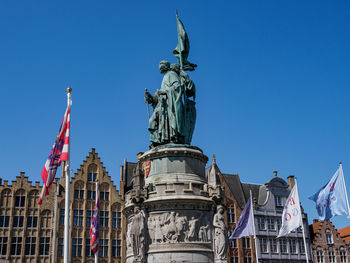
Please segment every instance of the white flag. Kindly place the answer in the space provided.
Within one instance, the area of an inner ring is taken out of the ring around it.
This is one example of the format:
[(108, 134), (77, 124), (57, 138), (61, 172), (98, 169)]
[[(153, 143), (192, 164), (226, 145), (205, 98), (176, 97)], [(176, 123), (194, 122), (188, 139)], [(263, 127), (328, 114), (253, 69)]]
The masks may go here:
[(295, 184), (285, 204), (282, 216), (282, 225), (278, 235), (277, 238), (288, 234), (292, 231), (301, 226), (302, 218), (298, 192), (297, 188), (297, 184)]

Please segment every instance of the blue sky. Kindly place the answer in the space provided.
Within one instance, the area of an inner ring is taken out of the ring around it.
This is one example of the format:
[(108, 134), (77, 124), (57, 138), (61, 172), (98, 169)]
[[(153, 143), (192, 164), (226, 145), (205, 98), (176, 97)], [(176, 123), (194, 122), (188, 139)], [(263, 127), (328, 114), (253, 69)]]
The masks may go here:
[[(71, 162), (74, 170), (78, 168), (92, 147), (96, 149), (114, 181), (119, 185), (119, 167), (125, 158), (135, 162), (137, 153), (148, 148), (147, 114), (143, 96), (145, 87), (153, 93), (160, 85), (162, 76), (158, 72), (158, 61), (165, 59), (175, 62), (172, 52), (177, 43), (175, 11), (176, 7), (190, 37), (191, 47), (189, 61), (198, 64), (197, 70), (189, 74), (197, 86), (197, 122), (192, 144), (198, 146), (210, 157), (215, 153), (220, 170), (225, 173), (238, 173), (242, 181), (263, 184), (273, 177), (272, 170), (278, 170), (282, 179), (292, 174), (298, 177), (301, 202), (309, 216), (309, 223), (317, 217), (313, 202), (306, 199), (328, 181), (342, 160), (346, 181), (350, 190), (350, 90), (350, 5), (348, 1), (126, 1), (8, 1), (2, 0), (0, 4), (0, 64), (1, 116), (0, 145), (1, 175), (3, 179), (14, 180), (20, 171), (25, 171), (31, 180), (37, 181), (56, 135), (66, 106), (66, 86), (71, 85), (73, 89)], [(332, 220), (338, 229), (350, 225), (345, 216)]]

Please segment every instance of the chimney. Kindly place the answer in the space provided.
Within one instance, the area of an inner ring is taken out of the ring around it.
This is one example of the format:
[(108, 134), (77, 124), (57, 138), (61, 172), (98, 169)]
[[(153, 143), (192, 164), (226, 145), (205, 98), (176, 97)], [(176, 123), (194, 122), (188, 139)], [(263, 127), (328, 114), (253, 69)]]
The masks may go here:
[(295, 184), (295, 176), (293, 175), (291, 175), (287, 177), (288, 181), (288, 184), (290, 188), (293, 188)]
[(25, 176), (25, 172), (21, 171), (23, 172), (20, 172), (20, 177), (24, 177)]
[(139, 159), (143, 154), (145, 152), (139, 152), (137, 155), (137, 161), (139, 161)]

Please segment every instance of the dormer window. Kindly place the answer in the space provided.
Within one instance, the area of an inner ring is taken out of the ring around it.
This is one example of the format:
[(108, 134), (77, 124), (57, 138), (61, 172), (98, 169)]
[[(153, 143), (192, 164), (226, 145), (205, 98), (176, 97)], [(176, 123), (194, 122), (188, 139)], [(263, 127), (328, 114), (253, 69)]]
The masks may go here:
[(275, 206), (278, 207), (282, 207), (283, 206), (282, 203), (282, 197), (281, 196), (277, 196), (276, 194), (275, 199)]

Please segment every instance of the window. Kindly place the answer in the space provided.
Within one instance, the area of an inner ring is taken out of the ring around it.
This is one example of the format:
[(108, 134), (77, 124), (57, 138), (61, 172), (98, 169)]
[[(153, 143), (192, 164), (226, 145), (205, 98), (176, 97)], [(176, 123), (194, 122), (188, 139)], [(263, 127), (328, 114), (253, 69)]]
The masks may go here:
[(305, 254), (305, 248), (304, 243), (302, 239), (300, 239), (298, 243), (299, 243), (299, 253), (301, 254)]
[(1, 202), (3, 207), (10, 207), (11, 198), (12, 194), (11, 196), (11, 190), (9, 189), (4, 189), (2, 192), (2, 202)]
[(279, 231), (282, 225), (282, 221), (279, 217), (276, 221), (277, 223), (277, 230)]
[(64, 225), (65, 213), (65, 209), (62, 209), (61, 207), (60, 211), (59, 222), (60, 225)]
[(239, 261), (238, 260), (238, 256), (231, 256), (230, 259), (230, 263), (238, 263)]
[(121, 240), (119, 240), (113, 239), (112, 242), (112, 256), (115, 257), (120, 257), (121, 251)]
[(276, 196), (274, 197), (275, 201), (275, 206), (278, 207), (282, 207), (282, 197), (280, 196)]
[(99, 256), (106, 257), (108, 256), (108, 239), (100, 239), (99, 248)]
[(232, 239), (232, 241), (230, 243), (230, 247), (233, 248), (237, 248), (237, 240), (236, 239)]
[(268, 229), (271, 230), (276, 230), (275, 223), (275, 219), (273, 218), (269, 218), (267, 219)]
[(93, 214), (93, 210), (87, 210), (86, 213), (86, 225), (89, 229), (91, 226), (91, 225)]
[(233, 223), (235, 222), (235, 218), (234, 207), (231, 207), (227, 208), (227, 222), (229, 223)]
[(84, 190), (80, 189), (75, 189), (74, 192), (74, 198), (79, 199), (83, 199), (84, 195)]
[(82, 238), (72, 238), (72, 256), (81, 256), (82, 246)]
[(28, 202), (28, 206), (31, 207), (38, 207), (39, 193), (38, 191), (34, 190), (29, 193)]
[(86, 238), (85, 251), (85, 256), (88, 257), (92, 256), (94, 255), (92, 249), (91, 251), (90, 242), (91, 239), (90, 238)]
[(265, 218), (261, 217), (258, 217), (258, 229), (261, 230), (266, 230), (265, 222)]
[(105, 192), (101, 191), (100, 194), (100, 199), (103, 200), (109, 200), (109, 192), (107, 191)]
[(28, 216), (27, 219), (27, 227), (30, 228), (36, 228), (37, 226), (37, 216)]
[(0, 237), (0, 255), (6, 255), (7, 251), (7, 247), (8, 239), (7, 237)]
[(23, 227), (23, 223), (24, 217), (22, 216), (14, 216), (13, 221), (13, 227)]
[(88, 175), (88, 181), (91, 182), (95, 182), (96, 181), (97, 173), (89, 172)]
[(297, 243), (295, 239), (291, 239), (293, 240), (290, 240), (290, 251), (292, 254), (296, 254), (297, 252), (297, 248), (296, 243)]
[(35, 255), (36, 239), (36, 237), (26, 237), (25, 251), (25, 255)]
[(321, 248), (317, 248), (317, 254), (316, 252), (317, 258), (317, 262), (319, 263), (323, 263), (324, 261), (324, 257), (323, 252)]
[(41, 227), (44, 228), (50, 228), (50, 219), (51, 221), (50, 211), (46, 210), (42, 212), (41, 215)]
[(249, 256), (245, 257), (244, 258), (244, 263), (251, 263), (252, 261), (251, 262), (251, 257)]
[(280, 252), (286, 254), (288, 252), (287, 247), (287, 240), (285, 239), (281, 239), (279, 240), (280, 246)]
[(109, 212), (107, 211), (100, 211), (99, 224), (100, 226), (104, 227), (108, 227), (108, 216)]
[(0, 227), (8, 227), (9, 225), (9, 216), (0, 216)]
[(18, 190), (15, 196), (15, 207), (24, 207), (25, 205), (25, 191), (23, 190)]
[(335, 263), (336, 262), (335, 259), (335, 254), (333, 248), (329, 248), (328, 254), (329, 258), (329, 263)]
[(273, 253), (278, 253), (277, 243), (277, 239), (273, 238), (270, 238), (270, 252)]
[(50, 239), (50, 237), (40, 237), (39, 254), (40, 255), (49, 255)]
[(95, 200), (96, 198), (96, 191), (94, 191), (88, 190), (87, 195), (87, 199), (91, 199)]
[(260, 244), (260, 248), (262, 253), (266, 253), (268, 252), (267, 243), (267, 239), (265, 238), (261, 238)]
[(83, 210), (79, 210), (75, 209), (73, 212), (73, 225), (78, 226), (82, 226), (83, 220)]
[(63, 255), (64, 239), (62, 238), (58, 238), (58, 244), (57, 255), (62, 257)]
[(333, 238), (330, 230), (328, 229), (326, 229), (326, 240), (327, 244), (333, 244)]
[(250, 248), (250, 238), (248, 237), (243, 237), (242, 240), (243, 248)]
[(120, 228), (121, 226), (121, 212), (112, 212), (112, 227), (115, 228)]
[(19, 255), (21, 254), (22, 238), (23, 237), (12, 237), (11, 242), (11, 255)]
[(340, 262), (342, 263), (346, 263), (347, 260), (346, 251), (344, 247), (340, 247), (339, 252), (340, 250)]

